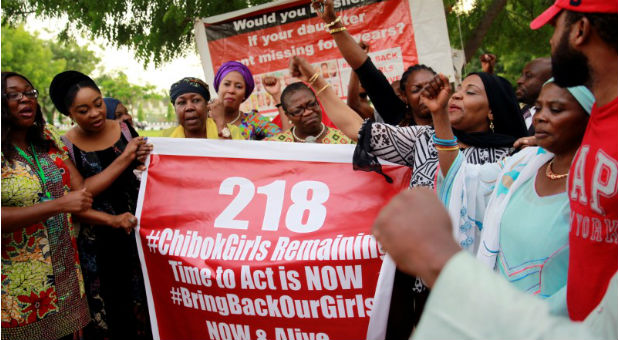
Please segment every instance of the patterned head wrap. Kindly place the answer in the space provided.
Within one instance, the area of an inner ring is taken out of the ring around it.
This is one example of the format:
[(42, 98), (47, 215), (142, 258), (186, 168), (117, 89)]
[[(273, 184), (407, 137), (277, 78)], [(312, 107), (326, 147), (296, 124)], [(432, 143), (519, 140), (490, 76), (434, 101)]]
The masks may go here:
[(176, 99), (180, 96), (186, 93), (196, 93), (201, 95), (206, 101), (210, 100), (209, 86), (205, 82), (198, 78), (189, 77), (185, 77), (170, 86), (170, 95), (171, 103), (174, 104)]

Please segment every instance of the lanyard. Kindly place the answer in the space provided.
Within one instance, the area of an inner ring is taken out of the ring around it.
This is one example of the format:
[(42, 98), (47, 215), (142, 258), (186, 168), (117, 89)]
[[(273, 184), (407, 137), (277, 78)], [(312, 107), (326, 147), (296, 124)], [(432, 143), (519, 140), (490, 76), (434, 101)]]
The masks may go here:
[[(46, 185), (46, 177), (44, 172), (41, 166), (35, 149), (31, 143), (31, 148), (34, 159), (36, 163), (36, 171), (40, 178), (42, 182), (43, 189), (45, 192), (46, 199), (51, 199), (51, 193), (47, 190)], [(35, 165), (32, 161), (30, 156), (20, 148), (16, 144), (14, 146), (20, 155), (21, 155), (34, 169)]]

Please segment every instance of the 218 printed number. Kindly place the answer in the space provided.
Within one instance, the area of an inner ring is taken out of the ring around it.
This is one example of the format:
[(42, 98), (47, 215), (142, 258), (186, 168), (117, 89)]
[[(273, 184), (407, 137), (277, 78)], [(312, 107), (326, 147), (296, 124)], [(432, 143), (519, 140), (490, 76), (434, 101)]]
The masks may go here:
[[(314, 181), (300, 181), (293, 186), (290, 193), (292, 203), (288, 208), (285, 217), (285, 225), (291, 231), (299, 233), (307, 233), (315, 231), (321, 228), (325, 220), (327, 211), (324, 203), (328, 200), (330, 193), (328, 186), (324, 182)], [(256, 188), (252, 181), (243, 177), (229, 177), (222, 181), (219, 188), (219, 195), (234, 195), (234, 190), (238, 185), (239, 189), (234, 198), (215, 220), (213, 227), (235, 229), (248, 229), (249, 220), (235, 219), (252, 201), (256, 193)], [(272, 183), (257, 188), (257, 193), (266, 196), (266, 204), (262, 226), (262, 230), (274, 231), (278, 230), (280, 220), (283, 210), (286, 180), (276, 180)], [(308, 218), (303, 224), (303, 214), (308, 210)], [(310, 190), (312, 194), (309, 199)]]

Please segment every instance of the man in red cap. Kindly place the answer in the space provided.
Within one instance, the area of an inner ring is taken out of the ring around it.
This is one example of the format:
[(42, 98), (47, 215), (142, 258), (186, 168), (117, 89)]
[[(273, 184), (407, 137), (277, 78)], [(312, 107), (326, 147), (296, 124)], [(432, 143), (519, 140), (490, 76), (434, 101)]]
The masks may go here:
[(597, 98), (582, 143), (569, 172), (568, 192), (572, 211), (571, 218), (569, 273), (567, 288), (569, 314), (574, 321), (550, 315), (548, 305), (544, 301), (516, 290), (461, 249), (453, 240), (450, 217), (433, 192), (421, 189), (407, 190), (399, 194), (382, 210), (373, 227), (374, 235), (402, 271), (422, 278), (432, 290), (418, 327), (413, 334), (414, 339), (447, 338), (611, 338), (618, 339), (618, 56), (618, 0), (559, 0), (530, 24), (533, 30), (549, 23), (556, 28), (550, 42), (552, 49), (552, 73), (559, 86), (587, 85)]
[(531, 29), (537, 29), (546, 24), (551, 24), (556, 28), (550, 42), (552, 50), (552, 70), (556, 84), (563, 86), (586, 85), (597, 98), (583, 141), (570, 169), (568, 183), (571, 212), (571, 228), (569, 240), (570, 252), (567, 287), (567, 305), (571, 320), (583, 320), (600, 301), (606, 290), (609, 280), (618, 268), (618, 49), (618, 0), (558, 0), (530, 24)]

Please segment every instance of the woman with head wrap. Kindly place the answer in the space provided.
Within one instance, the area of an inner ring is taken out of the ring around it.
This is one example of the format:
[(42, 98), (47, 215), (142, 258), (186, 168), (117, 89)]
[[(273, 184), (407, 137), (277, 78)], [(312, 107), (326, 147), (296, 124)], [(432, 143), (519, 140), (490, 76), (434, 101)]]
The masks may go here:
[(128, 112), (127, 108), (118, 100), (114, 98), (107, 97), (103, 98), (106, 108), (106, 118), (112, 120), (119, 120), (124, 122), (134, 127), (132, 116)]
[[(170, 98), (176, 113), (179, 125), (172, 133), (169, 137), (178, 138), (239, 139), (243, 139), (241, 135), (238, 127), (224, 122), (223, 110), (223, 106), (220, 100), (216, 100), (209, 104), (210, 96), (208, 85), (200, 79), (191, 77), (186, 77), (171, 85), (170, 91)], [(209, 117), (209, 110), (211, 117)]]
[(240, 111), (240, 106), (251, 94), (255, 86), (253, 76), (248, 68), (240, 62), (232, 61), (228, 61), (221, 66), (216, 73), (214, 81), (214, 86), (220, 100), (222, 100), (225, 114), (225, 121), (229, 124), (234, 125), (239, 127), (244, 139), (253, 140), (260, 140), (274, 135), (280, 132), (280, 128), (265, 117), (254, 111), (246, 113)]
[[(566, 192), (568, 172), (573, 158), (581, 143), (594, 101), (592, 93), (584, 86), (565, 88), (560, 87), (551, 80), (544, 85), (536, 102), (537, 113), (534, 117), (535, 137), (538, 147), (530, 147), (498, 162), (481, 165), (470, 164), (456, 148), (438, 147), (442, 180), (437, 188), (441, 198), (450, 211), (455, 237), (462, 247), (470, 252), (518, 288), (547, 300), (553, 313), (567, 316), (566, 303), (566, 288), (569, 246), (570, 212), (568, 198)], [(446, 104), (450, 89), (445, 77), (434, 80), (423, 94), (425, 103), (432, 110), (437, 141), (455, 140), (449, 121), (450, 108)]]
[[(495, 162), (509, 154), (515, 140), (527, 134), (526, 127), (518, 108), (514, 92), (507, 81), (494, 75), (482, 74), (473, 74), (465, 78), (461, 88), (454, 94), (449, 106), (449, 117), (459, 139), (459, 146), (463, 155), (470, 163), (477, 164)], [(350, 138), (358, 142), (354, 155), (353, 162), (355, 169), (382, 173), (382, 169), (377, 157), (391, 162), (408, 166), (412, 169), (410, 187), (423, 186), (434, 188), (438, 167), (438, 153), (433, 139), (434, 131), (433, 126), (419, 125), (402, 127), (362, 120), (357, 114), (341, 101), (325, 80), (318, 75), (312, 85), (319, 92), (318, 96), (334, 124)], [(429, 291), (420, 280), (397, 270), (391, 301), (383, 302), (391, 306), (386, 334), (386, 338), (407, 338), (418, 321)], [(306, 81), (315, 76), (315, 71), (307, 61), (299, 57), (293, 57), (291, 63), (291, 74)]]
[[(68, 149), (68, 153), (83, 177), (92, 182), (86, 185), (94, 196), (93, 209), (113, 215), (135, 214), (139, 185), (139, 181), (133, 173), (150, 151), (152, 147), (128, 125), (121, 121), (106, 119), (106, 109), (100, 90), (91, 78), (77, 71), (66, 71), (55, 76), (51, 83), (49, 92), (56, 109), (76, 123), (62, 138)], [(102, 225), (82, 223), (78, 238), (80, 256), (93, 323), (85, 329), (86, 337), (119, 339), (123, 338), (142, 339), (151, 337), (144, 286), (133, 229), (122, 230)]]

